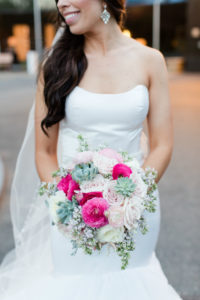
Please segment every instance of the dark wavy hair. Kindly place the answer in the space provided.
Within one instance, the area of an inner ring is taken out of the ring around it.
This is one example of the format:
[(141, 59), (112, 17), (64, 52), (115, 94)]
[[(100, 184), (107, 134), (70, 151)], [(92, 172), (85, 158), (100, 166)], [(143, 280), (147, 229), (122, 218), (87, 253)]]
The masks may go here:
[[(84, 42), (84, 35), (78, 35), (72, 34), (62, 15), (58, 12), (58, 26), (64, 27), (63, 33), (59, 39), (49, 51), (53, 51), (48, 53), (47, 52), (39, 71), (43, 70), (44, 86), (44, 97), (47, 108), (47, 114), (41, 123), (41, 127), (44, 133), (48, 136), (46, 129), (60, 121), (65, 117), (65, 106), (66, 98), (73, 88), (78, 85), (86, 70), (88, 65), (86, 57), (83, 50)], [(104, 0), (107, 4), (107, 9), (116, 20), (122, 30), (123, 30), (126, 13), (125, 0)], [(56, 6), (58, 1), (56, 0)]]

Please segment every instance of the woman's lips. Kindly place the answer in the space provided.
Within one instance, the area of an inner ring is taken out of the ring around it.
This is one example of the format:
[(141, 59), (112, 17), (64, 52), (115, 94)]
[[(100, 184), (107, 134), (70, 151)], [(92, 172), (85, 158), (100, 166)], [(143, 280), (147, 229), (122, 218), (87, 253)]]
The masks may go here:
[(72, 24), (74, 23), (79, 19), (80, 15), (80, 10), (79, 12), (75, 12), (65, 15), (64, 17), (67, 24)]

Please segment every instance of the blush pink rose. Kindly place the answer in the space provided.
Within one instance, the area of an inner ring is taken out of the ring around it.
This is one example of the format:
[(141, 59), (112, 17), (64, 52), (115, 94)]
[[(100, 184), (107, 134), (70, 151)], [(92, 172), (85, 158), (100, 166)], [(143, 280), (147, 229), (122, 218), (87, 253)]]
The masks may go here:
[(103, 196), (102, 192), (98, 191), (93, 191), (95, 192), (82, 193), (83, 195), (82, 199), (79, 201), (79, 204), (82, 206), (89, 200), (95, 197), (103, 198)]
[(117, 162), (122, 163), (123, 163), (123, 159), (121, 154), (120, 154), (116, 151), (110, 148), (106, 148), (102, 149), (100, 152), (99, 150), (99, 154), (100, 154), (109, 158), (117, 160)]
[(103, 197), (106, 199), (110, 206), (120, 205), (123, 204), (124, 200), (124, 196), (116, 192), (115, 185), (116, 187), (116, 181), (114, 180), (112, 181), (110, 181), (107, 183), (103, 192)]
[(119, 176), (125, 177), (129, 177), (132, 172), (131, 168), (128, 166), (124, 164), (117, 164), (113, 167), (112, 176), (115, 181), (116, 178), (117, 180)]
[(73, 180), (71, 174), (68, 174), (66, 177), (62, 178), (58, 184), (57, 183), (57, 188), (60, 190), (64, 191), (64, 192), (69, 200), (71, 201), (72, 200), (72, 196), (76, 193), (73, 191), (81, 189), (80, 188), (79, 185), (76, 181)]
[(110, 206), (108, 210), (106, 211), (106, 215), (108, 218), (109, 224), (113, 227), (120, 227), (124, 225), (124, 210), (123, 206), (113, 205), (114, 206)]
[(93, 152), (91, 151), (85, 151), (77, 153), (76, 157), (74, 158), (74, 162), (77, 164), (86, 163), (92, 161), (93, 157)]
[(108, 202), (103, 198), (95, 197), (86, 202), (82, 207), (82, 216), (85, 223), (91, 227), (99, 228), (108, 224), (108, 220), (104, 213), (109, 207), (109, 206)]

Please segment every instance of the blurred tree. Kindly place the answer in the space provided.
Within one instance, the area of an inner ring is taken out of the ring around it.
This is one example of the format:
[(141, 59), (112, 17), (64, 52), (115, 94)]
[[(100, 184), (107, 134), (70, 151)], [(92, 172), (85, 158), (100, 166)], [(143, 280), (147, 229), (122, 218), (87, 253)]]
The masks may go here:
[[(0, 10), (3, 9), (10, 9), (27, 10), (32, 10), (33, 8), (33, 0), (0, 0)], [(45, 10), (51, 9), (53, 8), (54, 10), (55, 6), (55, 1), (49, 0), (39, 0), (40, 6), (41, 8), (45, 8)]]
[(32, 9), (32, 0), (0, 0), (0, 9), (8, 9), (13, 8), (23, 10)]

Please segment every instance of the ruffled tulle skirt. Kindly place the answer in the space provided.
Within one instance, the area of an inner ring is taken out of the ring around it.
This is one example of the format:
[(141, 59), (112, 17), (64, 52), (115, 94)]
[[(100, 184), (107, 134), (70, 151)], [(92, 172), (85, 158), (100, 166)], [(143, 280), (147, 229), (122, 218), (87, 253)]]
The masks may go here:
[(72, 275), (56, 274), (53, 272), (47, 276), (43, 277), (38, 274), (38, 278), (26, 285), (26, 280), (24, 279), (23, 288), (16, 294), (7, 296), (3, 300), (84, 300), (124, 300), (122, 299), (131, 300), (179, 300), (181, 299), (170, 284), (164, 274), (155, 252), (154, 251), (148, 264), (145, 266), (113, 272), (109, 272), (104, 274), (78, 275)]

